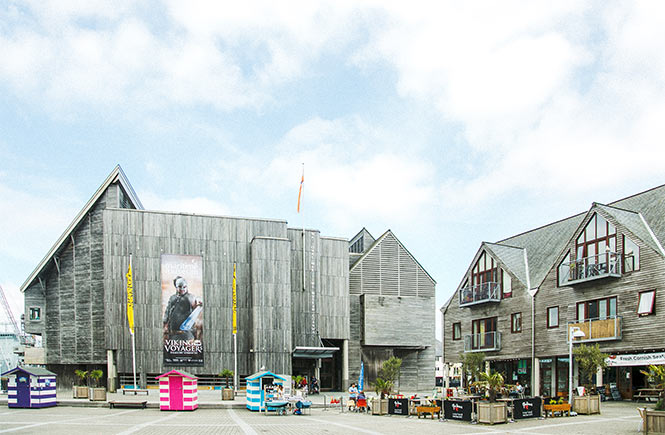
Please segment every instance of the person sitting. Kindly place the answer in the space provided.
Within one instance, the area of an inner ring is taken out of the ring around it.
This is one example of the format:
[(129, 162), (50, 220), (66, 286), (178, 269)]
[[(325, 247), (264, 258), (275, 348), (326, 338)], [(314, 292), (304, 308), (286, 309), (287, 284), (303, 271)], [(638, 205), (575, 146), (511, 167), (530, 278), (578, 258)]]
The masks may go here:
[(352, 383), (348, 390), (349, 394), (349, 397), (348, 408), (351, 409), (355, 408), (358, 391), (357, 387), (355, 383)]

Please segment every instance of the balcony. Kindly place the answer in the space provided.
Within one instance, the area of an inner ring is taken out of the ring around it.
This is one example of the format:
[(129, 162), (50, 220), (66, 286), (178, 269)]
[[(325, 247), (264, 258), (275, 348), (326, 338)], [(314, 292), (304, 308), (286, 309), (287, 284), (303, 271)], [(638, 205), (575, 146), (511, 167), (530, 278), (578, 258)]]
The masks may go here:
[(497, 351), (501, 351), (501, 332), (487, 332), (487, 333), (464, 335), (464, 352), (474, 352)]
[(621, 277), (621, 255), (613, 252), (606, 252), (608, 253), (599, 254), (562, 264), (559, 270), (560, 277), (560, 283), (564, 285), (573, 285), (600, 279)]
[(500, 302), (500, 288), (498, 283), (494, 282), (488, 282), (466, 287), (461, 289), (459, 295), (459, 307), (465, 307), (483, 303), (494, 302)]
[(574, 340), (575, 343), (617, 340), (621, 340), (622, 336), (622, 316), (610, 316), (603, 319), (591, 319), (578, 322), (568, 322), (568, 330), (574, 327), (578, 327), (586, 336)]

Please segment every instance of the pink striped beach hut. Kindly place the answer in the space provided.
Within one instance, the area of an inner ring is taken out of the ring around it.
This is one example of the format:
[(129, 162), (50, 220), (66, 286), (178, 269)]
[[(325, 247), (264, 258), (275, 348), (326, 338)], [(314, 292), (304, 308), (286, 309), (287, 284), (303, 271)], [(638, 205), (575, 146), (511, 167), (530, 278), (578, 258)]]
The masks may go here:
[(197, 385), (198, 377), (185, 372), (176, 370), (172, 370), (155, 378), (159, 380), (160, 402), (160, 411), (180, 411), (185, 410), (192, 411), (198, 408), (198, 390)]

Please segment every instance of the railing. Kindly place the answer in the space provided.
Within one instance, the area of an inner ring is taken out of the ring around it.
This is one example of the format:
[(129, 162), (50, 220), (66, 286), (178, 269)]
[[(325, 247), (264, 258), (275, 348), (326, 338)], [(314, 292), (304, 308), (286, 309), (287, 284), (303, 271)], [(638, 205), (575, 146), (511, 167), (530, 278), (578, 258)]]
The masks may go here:
[(459, 295), (459, 306), (462, 307), (488, 302), (500, 302), (500, 288), (498, 282), (487, 282), (467, 287), (461, 289)]
[(621, 277), (621, 255), (614, 252), (606, 252), (606, 253), (594, 255), (563, 264), (560, 270), (560, 274), (565, 274), (561, 277), (563, 283), (572, 284), (594, 280), (609, 277)]
[(498, 351), (501, 350), (501, 332), (489, 332), (485, 333), (465, 335), (464, 339), (464, 352)]
[(578, 328), (586, 335), (583, 337), (574, 339), (574, 342), (589, 342), (615, 340), (620, 340), (622, 337), (622, 316), (610, 316), (605, 318), (589, 319), (579, 322), (569, 322), (568, 327), (569, 332), (574, 327)]

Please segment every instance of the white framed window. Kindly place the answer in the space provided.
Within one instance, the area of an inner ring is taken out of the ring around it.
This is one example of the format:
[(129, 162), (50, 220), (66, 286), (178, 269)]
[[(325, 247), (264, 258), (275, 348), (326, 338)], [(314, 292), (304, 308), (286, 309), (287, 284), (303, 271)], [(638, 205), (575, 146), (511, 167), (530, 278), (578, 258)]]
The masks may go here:
[(655, 301), (655, 290), (651, 290), (645, 291), (639, 293), (637, 313), (640, 316), (644, 316), (649, 315), (654, 313)]

